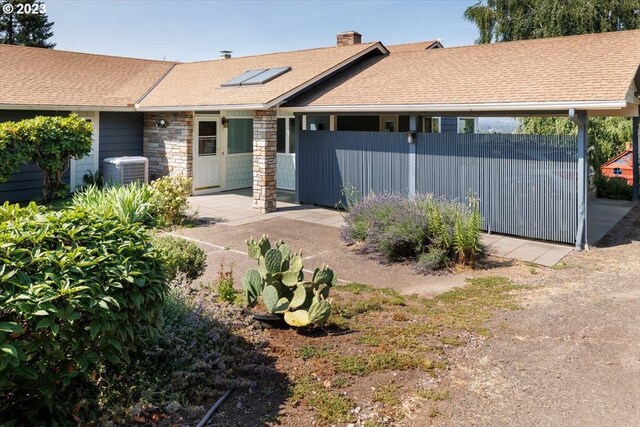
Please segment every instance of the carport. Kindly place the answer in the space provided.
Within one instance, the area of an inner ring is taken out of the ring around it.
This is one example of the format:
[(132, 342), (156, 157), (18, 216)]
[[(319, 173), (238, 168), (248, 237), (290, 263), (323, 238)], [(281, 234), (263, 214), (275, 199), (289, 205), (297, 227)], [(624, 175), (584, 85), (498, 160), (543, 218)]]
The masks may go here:
[[(634, 182), (633, 200), (638, 201), (638, 99), (640, 52), (640, 31), (622, 32), (423, 51), (393, 52), (383, 58), (373, 58), (287, 103), (285, 108), (296, 114), (298, 134), (296, 165), (296, 195), (298, 202), (332, 206), (340, 200), (342, 188), (355, 187), (359, 193), (394, 191), (408, 194), (431, 193), (442, 197), (464, 199), (471, 193), (480, 198), (487, 231), (573, 244), (576, 249), (587, 249), (589, 240), (588, 136), (589, 116), (624, 116), (633, 118)], [(420, 124), (424, 117), (567, 117), (578, 126), (577, 135), (530, 135), (430, 133)], [(353, 117), (372, 114), (383, 116), (409, 116), (409, 129), (405, 132), (356, 132), (335, 130), (336, 118), (341, 115)], [(311, 130), (303, 125), (311, 117), (324, 117), (330, 125), (327, 130)]]

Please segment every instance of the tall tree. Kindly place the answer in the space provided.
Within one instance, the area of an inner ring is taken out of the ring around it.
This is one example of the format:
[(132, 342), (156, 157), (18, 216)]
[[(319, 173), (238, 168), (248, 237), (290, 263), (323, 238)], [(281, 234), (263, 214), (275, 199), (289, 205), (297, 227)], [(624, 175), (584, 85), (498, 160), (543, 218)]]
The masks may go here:
[[(531, 39), (636, 29), (640, 28), (640, 0), (486, 0), (482, 0), (466, 9), (463, 17), (477, 26), (479, 33), (477, 44)], [(593, 165), (597, 167), (610, 158), (625, 149), (626, 142), (631, 139), (631, 124), (628, 118), (609, 117), (609, 118), (590, 118), (589, 134), (590, 140), (595, 149), (591, 158)], [(523, 118), (521, 122), (520, 132), (529, 133), (575, 133), (577, 130), (574, 124), (565, 118)]]
[[(52, 27), (54, 23), (49, 21), (44, 9), (41, 7), (43, 3), (35, 0), (11, 0), (3, 4), (12, 6), (12, 13), (3, 12), (0, 16), (0, 43), (4, 44), (21, 45), (35, 47), (51, 48), (55, 47), (55, 43), (47, 42), (53, 35)], [(36, 9), (38, 13), (26, 13), (35, 11)], [(30, 7), (23, 7), (28, 4)], [(37, 9), (33, 8), (37, 5)], [(20, 11), (24, 13), (17, 13)]]

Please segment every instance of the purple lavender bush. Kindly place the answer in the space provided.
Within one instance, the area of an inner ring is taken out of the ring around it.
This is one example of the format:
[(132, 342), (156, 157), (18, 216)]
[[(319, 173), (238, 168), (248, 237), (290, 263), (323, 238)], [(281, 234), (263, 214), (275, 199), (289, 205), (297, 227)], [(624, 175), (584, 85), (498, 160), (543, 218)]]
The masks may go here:
[(386, 261), (417, 260), (416, 269), (422, 273), (444, 268), (456, 263), (473, 265), (481, 249), (479, 238), (482, 223), (477, 200), (470, 198), (468, 205), (454, 201), (436, 198), (431, 195), (421, 195), (412, 200), (400, 194), (385, 193), (383, 194), (370, 194), (351, 206), (344, 217), (346, 223), (341, 232), (342, 240), (350, 244), (361, 243), (360, 250), (365, 253), (381, 255)]

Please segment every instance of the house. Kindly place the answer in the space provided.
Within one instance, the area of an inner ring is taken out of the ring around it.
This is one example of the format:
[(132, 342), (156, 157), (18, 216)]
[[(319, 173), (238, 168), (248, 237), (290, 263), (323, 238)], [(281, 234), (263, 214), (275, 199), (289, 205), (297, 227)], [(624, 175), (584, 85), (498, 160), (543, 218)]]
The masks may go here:
[[(331, 47), (189, 63), (144, 60), (0, 45), (0, 120), (70, 112), (79, 113), (95, 122), (94, 149), (87, 158), (73, 161), (68, 178), (72, 188), (80, 184), (84, 170), (96, 170), (105, 156), (142, 155), (148, 158), (151, 178), (172, 174), (192, 176), (194, 195), (253, 186), (254, 209), (264, 213), (276, 210), (276, 187), (296, 190), (298, 201), (332, 205), (348, 176), (362, 184), (360, 190), (416, 192), (433, 191), (443, 196), (462, 197), (471, 189), (481, 196), (487, 227), (494, 231), (586, 245), (587, 124), (589, 115), (624, 115), (637, 121), (640, 54), (640, 30), (474, 46), (444, 48), (438, 41), (387, 46), (381, 42), (363, 43), (358, 32), (339, 33), (336, 46)], [(485, 136), (473, 134), (478, 116), (568, 116), (579, 125), (578, 137), (553, 139), (536, 136)], [(38, 171), (26, 166), (0, 188), (0, 196), (11, 199), (24, 198), (38, 186)]]
[(601, 168), (602, 175), (612, 178), (624, 179), (628, 185), (633, 185), (633, 151), (628, 148), (625, 151), (611, 159), (602, 165)]

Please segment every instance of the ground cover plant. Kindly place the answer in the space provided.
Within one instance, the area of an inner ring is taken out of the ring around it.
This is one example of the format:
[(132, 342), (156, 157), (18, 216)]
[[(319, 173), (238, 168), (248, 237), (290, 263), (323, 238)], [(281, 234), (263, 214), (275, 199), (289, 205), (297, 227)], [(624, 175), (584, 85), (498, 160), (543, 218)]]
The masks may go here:
[(432, 298), (400, 294), (390, 288), (376, 288), (360, 283), (337, 285), (332, 288), (333, 310), (322, 330), (302, 331), (292, 329), (267, 331), (269, 346), (264, 350), (274, 358), (276, 369), (286, 375), (287, 382), (268, 383), (262, 393), (266, 395), (279, 395), (286, 386), (286, 399), (277, 416), (266, 419), (257, 414), (254, 407), (238, 410), (242, 397), (234, 394), (212, 418), (213, 425), (241, 426), (246, 425), (317, 425), (322, 426), (354, 424), (360, 426), (429, 425), (429, 417), (439, 417), (440, 407), (451, 397), (446, 382), (449, 370), (450, 353), (459, 347), (489, 334), (486, 322), (501, 310), (518, 310), (517, 294), (524, 289), (501, 277), (484, 277), (470, 280), (468, 284)]
[(397, 194), (371, 194), (350, 205), (345, 217), (346, 224), (341, 233), (341, 238), (349, 244), (358, 243), (362, 252), (380, 254), (387, 262), (410, 259), (416, 261), (416, 269), (422, 273), (448, 267), (455, 263), (473, 266), (482, 250), (480, 239), (482, 220), (476, 199), (470, 198), (467, 204), (436, 198), (430, 195), (422, 195), (413, 199)]

